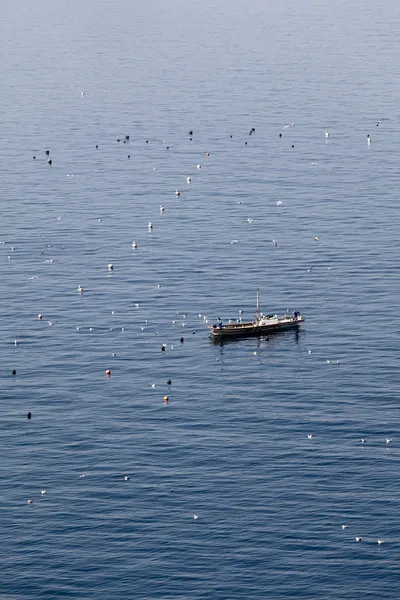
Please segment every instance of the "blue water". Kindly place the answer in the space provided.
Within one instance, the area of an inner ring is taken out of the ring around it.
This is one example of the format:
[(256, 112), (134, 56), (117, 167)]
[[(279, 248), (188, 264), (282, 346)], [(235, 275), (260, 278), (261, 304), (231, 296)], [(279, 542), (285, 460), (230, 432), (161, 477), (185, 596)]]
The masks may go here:
[[(395, 598), (399, 596), (398, 564), (400, 549), (400, 415), (398, 373), (399, 224), (398, 172), (400, 129), (399, 97), (400, 7), (397, 3), (260, 2), (132, 3), (127, 0), (57, 3), (23, 1), (4, 5), (0, 25), (1, 70), (0, 203), (1, 327), (0, 334), (0, 599), (114, 598), (250, 600), (299, 598), (312, 599)], [(208, 326), (219, 318), (253, 317), (257, 287), (265, 313), (299, 310), (307, 319), (300, 331), (215, 345), (208, 339)]]

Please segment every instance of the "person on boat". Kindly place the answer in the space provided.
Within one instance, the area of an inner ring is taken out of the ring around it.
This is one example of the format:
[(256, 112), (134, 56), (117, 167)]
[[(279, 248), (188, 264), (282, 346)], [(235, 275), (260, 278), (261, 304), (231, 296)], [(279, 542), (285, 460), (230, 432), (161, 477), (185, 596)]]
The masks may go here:
[(222, 326), (222, 322), (223, 321), (219, 320), (217, 325), (219, 329), (223, 329), (222, 328), (223, 324)]

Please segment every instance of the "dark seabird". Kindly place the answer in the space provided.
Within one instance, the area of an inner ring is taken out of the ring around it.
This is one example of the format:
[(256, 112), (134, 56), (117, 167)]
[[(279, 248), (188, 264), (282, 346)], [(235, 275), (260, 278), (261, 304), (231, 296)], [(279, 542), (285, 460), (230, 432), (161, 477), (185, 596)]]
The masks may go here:
[(28, 412), (26, 415), (27, 419), (30, 420), (32, 416), (31, 412)]

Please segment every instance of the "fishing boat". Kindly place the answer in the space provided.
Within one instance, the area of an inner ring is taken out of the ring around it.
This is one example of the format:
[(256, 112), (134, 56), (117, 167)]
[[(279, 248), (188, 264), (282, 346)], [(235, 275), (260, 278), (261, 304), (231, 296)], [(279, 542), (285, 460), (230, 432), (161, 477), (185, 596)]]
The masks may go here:
[(226, 338), (265, 335), (269, 333), (281, 331), (299, 327), (301, 323), (305, 321), (305, 317), (301, 316), (299, 311), (295, 311), (292, 315), (286, 315), (280, 316), (273, 314), (265, 315), (260, 311), (259, 304), (259, 292), (257, 289), (257, 299), (255, 320), (248, 322), (240, 322), (224, 324), (220, 321), (210, 327), (211, 333), (211, 337), (215, 340), (220, 340)]

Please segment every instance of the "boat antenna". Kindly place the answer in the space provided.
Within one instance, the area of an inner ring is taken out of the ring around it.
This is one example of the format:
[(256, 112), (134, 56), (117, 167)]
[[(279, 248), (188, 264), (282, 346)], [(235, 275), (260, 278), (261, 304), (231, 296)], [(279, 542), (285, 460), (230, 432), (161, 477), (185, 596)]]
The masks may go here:
[(259, 307), (259, 290), (257, 287), (256, 298), (256, 312), (258, 318), (260, 310)]

